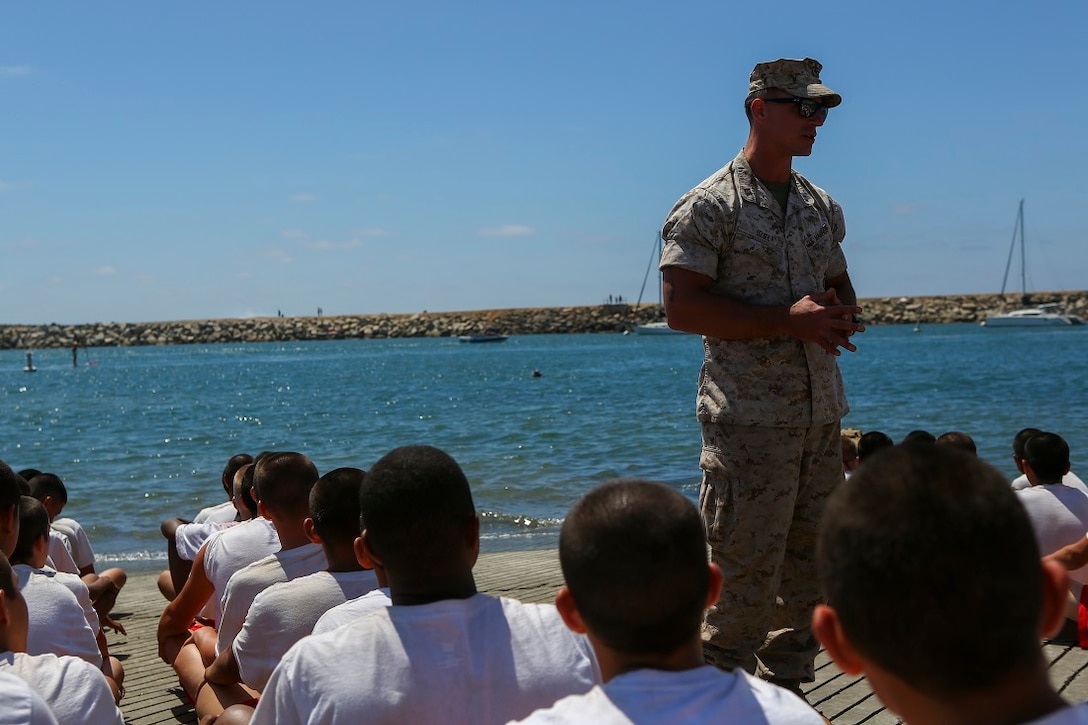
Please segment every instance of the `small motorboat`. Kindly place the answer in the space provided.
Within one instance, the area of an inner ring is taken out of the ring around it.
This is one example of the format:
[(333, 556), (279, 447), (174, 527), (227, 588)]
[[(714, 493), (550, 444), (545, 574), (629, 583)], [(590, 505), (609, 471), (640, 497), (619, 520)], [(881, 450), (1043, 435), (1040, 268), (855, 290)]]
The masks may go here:
[(460, 342), (465, 343), (489, 343), (505, 341), (509, 336), (493, 333), (475, 333), (468, 335), (459, 337)]

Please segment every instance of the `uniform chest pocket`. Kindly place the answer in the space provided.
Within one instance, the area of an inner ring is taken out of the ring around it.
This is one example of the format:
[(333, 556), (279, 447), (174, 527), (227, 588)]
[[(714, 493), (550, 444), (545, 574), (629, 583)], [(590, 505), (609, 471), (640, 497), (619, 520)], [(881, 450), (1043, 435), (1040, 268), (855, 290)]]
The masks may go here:
[(763, 230), (749, 228), (738, 226), (733, 246), (733, 253), (738, 258), (734, 261), (737, 265), (748, 264), (778, 267), (784, 258), (784, 248), (778, 235), (774, 236)]

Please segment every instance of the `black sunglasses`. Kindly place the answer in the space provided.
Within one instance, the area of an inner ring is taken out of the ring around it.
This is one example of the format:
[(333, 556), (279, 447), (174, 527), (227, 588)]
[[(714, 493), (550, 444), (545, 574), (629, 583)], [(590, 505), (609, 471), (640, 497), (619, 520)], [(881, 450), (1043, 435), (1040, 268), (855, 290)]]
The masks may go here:
[(815, 115), (821, 120), (826, 119), (829, 108), (811, 99), (794, 97), (786, 98), (767, 98), (761, 99), (766, 102), (773, 103), (789, 103), (796, 104), (800, 116), (804, 118), (809, 118)]

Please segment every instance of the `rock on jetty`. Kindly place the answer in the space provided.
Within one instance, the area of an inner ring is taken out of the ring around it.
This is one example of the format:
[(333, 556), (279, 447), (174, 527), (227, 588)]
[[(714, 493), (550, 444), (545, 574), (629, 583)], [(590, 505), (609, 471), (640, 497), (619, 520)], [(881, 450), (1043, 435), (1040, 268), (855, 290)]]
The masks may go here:
[[(100, 323), (73, 325), (0, 325), (0, 349), (39, 349), (78, 346), (97, 347), (382, 338), (449, 337), (489, 331), (507, 335), (624, 332), (636, 325), (664, 319), (663, 309), (657, 304), (629, 305), (623, 304), (553, 308), (530, 308), (461, 312), (296, 317), (274, 317), (135, 323)], [(859, 303), (865, 310), (863, 318), (867, 324), (930, 324), (956, 322), (977, 322), (993, 311), (1013, 309), (1021, 306), (1019, 296), (990, 294), (918, 297), (895, 297), (864, 299)], [(1088, 318), (1088, 292), (1056, 292), (1031, 294), (1030, 304), (1057, 302), (1068, 312)]]

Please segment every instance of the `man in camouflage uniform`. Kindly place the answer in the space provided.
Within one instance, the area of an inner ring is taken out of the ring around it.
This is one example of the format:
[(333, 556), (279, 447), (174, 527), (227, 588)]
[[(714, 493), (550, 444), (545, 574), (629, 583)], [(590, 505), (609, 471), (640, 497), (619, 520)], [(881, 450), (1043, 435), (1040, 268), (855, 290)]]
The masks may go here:
[(841, 348), (855, 352), (849, 336), (864, 330), (855, 317), (860, 312), (840, 244), (846, 233), (841, 207), (822, 190), (792, 170), (792, 157), (810, 155), (817, 131), (841, 97), (820, 82), (818, 61), (782, 59), (754, 66), (745, 107), (751, 125), (747, 143), (735, 159), (683, 197), (672, 210), (663, 228), (664, 247), (661, 262), (669, 326), (704, 335), (705, 356), (697, 396), (697, 415), (703, 431), (701, 506), (713, 559), (726, 574), (721, 599), (706, 614), (703, 631), (706, 661), (726, 669), (740, 667), (800, 693), (800, 683), (812, 681), (818, 645), (810, 630), (811, 612), (820, 599), (815, 573), (814, 549), (817, 526), (825, 499), (842, 478), (839, 422), (848, 409), (836, 360)]

